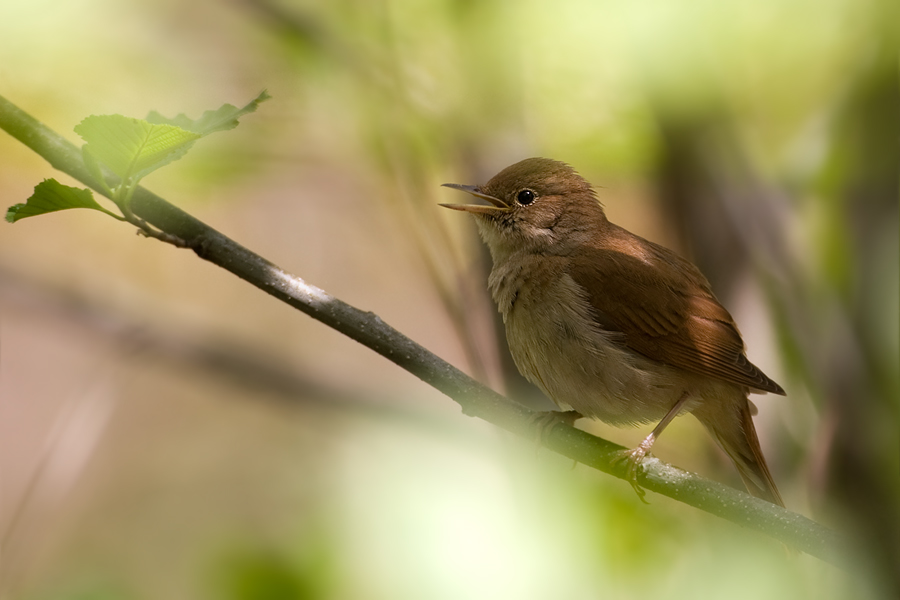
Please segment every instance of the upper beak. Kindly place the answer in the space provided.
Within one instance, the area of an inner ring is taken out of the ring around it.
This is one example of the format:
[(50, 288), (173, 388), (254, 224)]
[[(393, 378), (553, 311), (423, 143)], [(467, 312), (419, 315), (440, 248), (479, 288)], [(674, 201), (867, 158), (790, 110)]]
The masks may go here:
[(489, 206), (473, 204), (448, 204), (440, 203), (440, 206), (457, 210), (480, 214), (494, 215), (500, 212), (505, 212), (509, 210), (509, 206), (501, 200), (489, 195), (482, 193), (477, 186), (465, 185), (450, 183), (446, 183), (441, 186), (464, 191), (474, 196), (486, 200), (494, 206)]

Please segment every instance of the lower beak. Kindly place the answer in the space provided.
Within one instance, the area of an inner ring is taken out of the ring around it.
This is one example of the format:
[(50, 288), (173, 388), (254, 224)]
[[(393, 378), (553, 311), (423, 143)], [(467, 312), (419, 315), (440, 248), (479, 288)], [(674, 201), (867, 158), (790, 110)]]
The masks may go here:
[(460, 190), (487, 201), (494, 206), (490, 206), (471, 204), (447, 204), (441, 203), (440, 206), (452, 209), (478, 214), (494, 215), (498, 213), (509, 211), (509, 206), (501, 200), (489, 195), (482, 193), (477, 186), (463, 185), (450, 183), (446, 183), (442, 186)]

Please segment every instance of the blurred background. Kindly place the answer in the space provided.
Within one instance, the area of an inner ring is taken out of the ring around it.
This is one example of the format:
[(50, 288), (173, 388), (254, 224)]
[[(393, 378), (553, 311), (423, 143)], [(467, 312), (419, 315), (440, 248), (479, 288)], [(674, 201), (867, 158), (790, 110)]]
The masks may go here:
[[(436, 205), (463, 200), (440, 183), (480, 183), (522, 157), (545, 156), (568, 162), (595, 185), (612, 221), (695, 260), (742, 328), (752, 361), (787, 389), (788, 397), (756, 397), (761, 444), (788, 506), (847, 534), (845, 569), (790, 555), (769, 539), (654, 494), (645, 507), (626, 483), (577, 465), (461, 414), (455, 403), (375, 354), (185, 251), (136, 236), (132, 229), (92, 211), (66, 211), (0, 227), (0, 599), (581, 598), (896, 598), (900, 592), (900, 543), (898, 153), (898, 8), (886, 0), (625, 1), (305, 0), (7, 0), (0, 4), (0, 94), (79, 145), (72, 127), (89, 114), (199, 114), (227, 102), (241, 107), (265, 88), (274, 97), (232, 131), (202, 140), (185, 158), (143, 180), (143, 185), (291, 272), (382, 319), (473, 376), (533, 407), (547, 403), (515, 374), (485, 286), (490, 264), (469, 218)], [(736, 472), (692, 417), (671, 425), (653, 451), (664, 460), (740, 488)], [(0, 133), (1, 208), (24, 201), (43, 177), (73, 183), (7, 134)], [(648, 433), (582, 422), (579, 426), (630, 447)]]

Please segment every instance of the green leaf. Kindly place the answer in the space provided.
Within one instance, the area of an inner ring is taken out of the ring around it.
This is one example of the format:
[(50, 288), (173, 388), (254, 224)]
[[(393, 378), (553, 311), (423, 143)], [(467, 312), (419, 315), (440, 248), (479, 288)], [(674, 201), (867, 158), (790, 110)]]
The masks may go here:
[(120, 217), (100, 206), (93, 198), (92, 192), (88, 189), (80, 189), (64, 185), (53, 179), (46, 179), (35, 187), (34, 192), (24, 204), (18, 204), (9, 208), (6, 215), (6, 221), (13, 223), (24, 218), (66, 209), (83, 208), (98, 210), (119, 219)]
[(93, 158), (105, 165), (123, 180), (137, 181), (151, 172), (183, 156), (201, 135), (176, 126), (161, 124), (152, 124), (143, 120), (116, 115), (91, 115), (75, 126), (75, 130), (87, 143), (83, 151), (91, 154)]
[(259, 104), (271, 98), (267, 91), (263, 90), (258, 96), (244, 107), (239, 109), (232, 105), (226, 104), (216, 110), (207, 110), (198, 120), (192, 120), (183, 113), (171, 119), (165, 117), (155, 111), (149, 113), (146, 120), (150, 123), (172, 125), (204, 136), (214, 132), (228, 130), (237, 127), (239, 118), (246, 114), (256, 111)]

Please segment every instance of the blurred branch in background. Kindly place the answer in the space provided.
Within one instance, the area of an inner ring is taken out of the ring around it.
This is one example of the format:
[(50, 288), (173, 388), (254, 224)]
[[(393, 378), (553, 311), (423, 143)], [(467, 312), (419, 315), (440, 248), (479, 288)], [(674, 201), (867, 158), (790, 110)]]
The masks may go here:
[(900, 378), (897, 343), (898, 327), (898, 274), (900, 270), (900, 245), (898, 241), (900, 161), (900, 88), (898, 84), (897, 49), (884, 41), (857, 73), (845, 103), (837, 113), (833, 126), (831, 151), (813, 186), (826, 209), (820, 246), (821, 271), (815, 287), (819, 310), (836, 312), (831, 330), (821, 331), (814, 342), (827, 351), (809, 354), (820, 358), (815, 378), (823, 382), (822, 404), (829, 420), (836, 420), (836, 434), (829, 457), (834, 470), (825, 485), (828, 495), (839, 499), (846, 517), (859, 528), (861, 541), (869, 543), (873, 574), (886, 574), (893, 579), (890, 586), (900, 590), (900, 481), (895, 475), (900, 472), (900, 434), (896, 426), (900, 412)]
[[(862, 62), (840, 104), (829, 111), (816, 142), (830, 149), (817, 164), (787, 184), (765, 176), (740, 139), (738, 118), (726, 111), (709, 111), (695, 117), (660, 113), (659, 120), (664, 143), (659, 183), (661, 206), (715, 289), (733, 294), (737, 280), (749, 271), (762, 281), (790, 376), (808, 389), (823, 418), (809, 440), (800, 440), (792, 453), (795, 472), (801, 472), (812, 487), (812, 505), (824, 514), (839, 507), (858, 531), (860, 548), (877, 564), (872, 572), (895, 578), (890, 586), (900, 590), (900, 492), (897, 478), (886, 474), (900, 471), (897, 452), (882, 452), (882, 448), (897, 447), (898, 388), (897, 351), (881, 328), (897, 333), (896, 306), (900, 251), (898, 240), (898, 166), (900, 162), (900, 97), (895, 50), (883, 39)], [(792, 238), (809, 225), (811, 211), (816, 211), (811, 234), (816, 254), (812, 270), (797, 253)], [(805, 447), (813, 448), (818, 455), (804, 457)]]
[(372, 8), (373, 24), (385, 41), (376, 51), (342, 41), (312, 14), (299, 7), (288, 8), (273, 0), (243, 0), (242, 4), (266, 25), (292, 43), (292, 51), (300, 55), (311, 53), (319, 60), (334, 61), (354, 73), (359, 91), (367, 100), (362, 110), (368, 113), (361, 120), (369, 129), (366, 139), (387, 191), (379, 199), (407, 233), (411, 249), (422, 263), (437, 295), (455, 329), (474, 377), (485, 384), (497, 383), (496, 375), (489, 375), (490, 365), (498, 361), (492, 338), (484, 335), (484, 324), (491, 314), (482, 294), (472, 287), (473, 278), (464, 276), (464, 261), (461, 248), (433, 207), (437, 203), (432, 178), (447, 162), (447, 155), (432, 144), (429, 140), (454, 137), (452, 131), (432, 121), (418, 109), (411, 74), (406, 72), (402, 46), (395, 43), (391, 20), (379, 9)]
[(64, 287), (27, 278), (20, 274), (0, 268), (0, 295), (8, 305), (25, 305), (37, 308), (46, 314), (62, 317), (86, 329), (93, 339), (107, 339), (116, 346), (116, 354), (125, 354), (146, 360), (160, 359), (174, 367), (195, 368), (247, 389), (248, 399), (257, 397), (254, 392), (265, 392), (264, 398), (275, 398), (289, 406), (311, 404), (321, 409), (410, 422), (449, 435), (460, 432), (459, 428), (444, 419), (435, 418), (432, 413), (401, 405), (379, 397), (377, 391), (367, 390), (365, 399), (293, 364), (287, 364), (264, 348), (254, 347), (238, 339), (223, 339), (213, 332), (200, 331), (170, 315), (163, 324), (147, 322), (131, 315), (116, 312), (114, 308), (95, 304), (88, 298)]
[(114, 410), (113, 394), (105, 383), (85, 393), (74, 393), (65, 399), (64, 408), (56, 418), (51, 433), (43, 440), (42, 449), (22, 494), (10, 510), (10, 515), (4, 520), (0, 544), (3, 551), (3, 559), (0, 563), (0, 597), (8, 597), (29, 569), (32, 556), (38, 544), (34, 544), (35, 533), (41, 533), (42, 526), (63, 508), (61, 503), (72, 494), (72, 490), (83, 475)]

